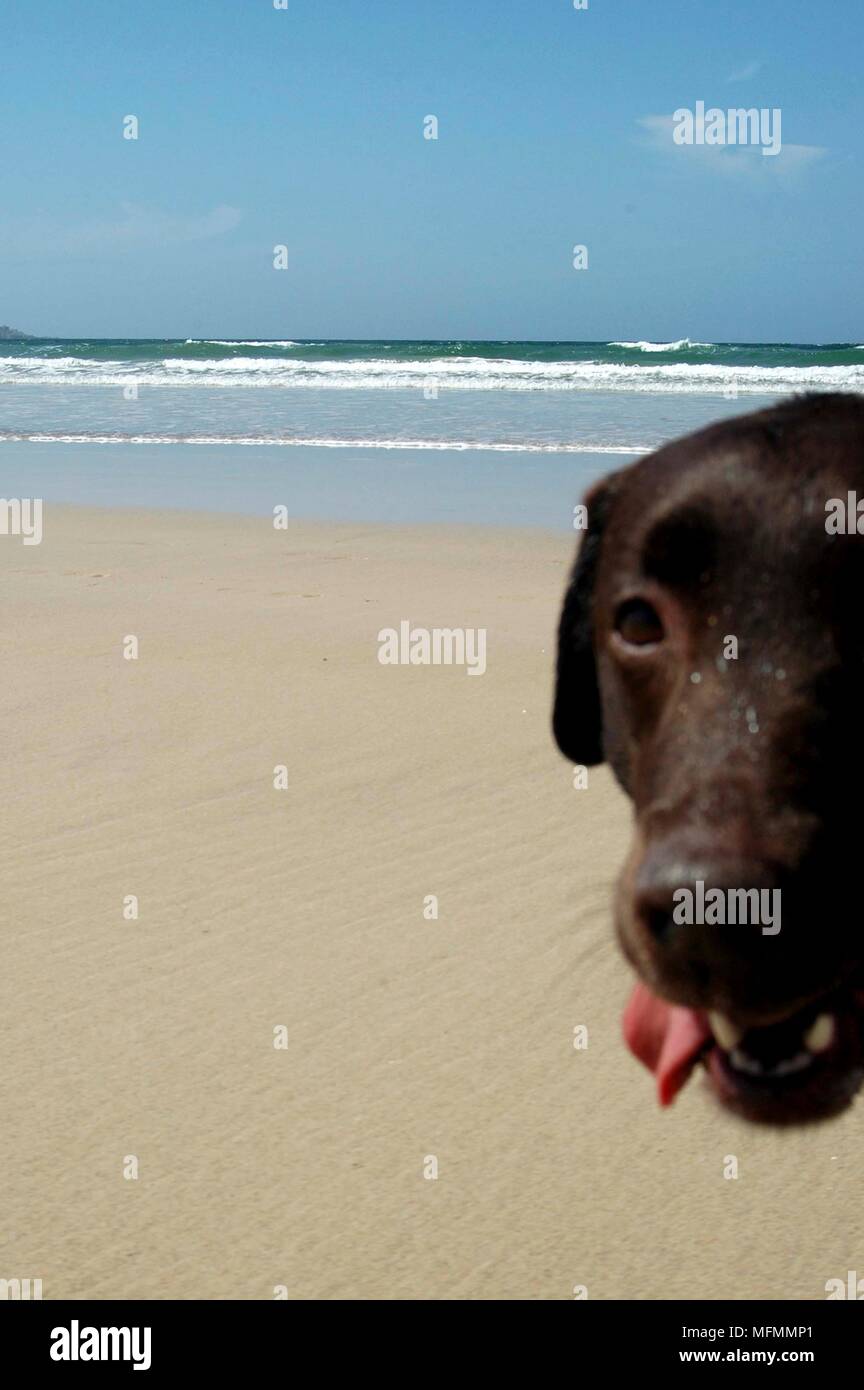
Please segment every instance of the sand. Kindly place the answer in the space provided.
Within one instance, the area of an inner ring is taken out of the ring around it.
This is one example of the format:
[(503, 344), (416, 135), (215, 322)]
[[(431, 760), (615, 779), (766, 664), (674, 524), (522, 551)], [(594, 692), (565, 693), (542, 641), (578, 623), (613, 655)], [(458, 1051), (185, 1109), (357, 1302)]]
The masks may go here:
[[(0, 537), (4, 611), (3, 1044), (1, 1161), (4, 1209), (1, 1277), (40, 1278), (47, 1298), (271, 1298), (280, 1286), (291, 1299), (570, 1299), (581, 1284), (591, 1299), (825, 1298), (824, 1281), (864, 1267), (858, 1176), (864, 1151), (860, 1107), (830, 1125), (782, 1133), (749, 1126), (720, 1111), (700, 1079), (661, 1114), (648, 1076), (623, 1048), (618, 1026), (631, 978), (613, 943), (608, 896), (628, 835), (629, 807), (603, 768), (579, 791), (548, 735), (553, 635), (572, 540), (540, 531), (299, 523), (277, 532), (266, 519), (49, 507), (41, 547)], [(415, 624), (487, 628), (488, 670), (478, 679), (455, 667), (384, 667), (377, 661), (377, 631), (407, 618)], [(138, 920), (124, 918), (124, 898), (138, 896)], [(438, 920), (424, 918), (424, 898), (438, 896)], [(588, 1027), (588, 1048), (573, 1049), (575, 1026)], [(122, 657), (128, 635), (138, 636), (138, 660)], [(287, 768), (285, 790), (273, 788), (275, 766)]]

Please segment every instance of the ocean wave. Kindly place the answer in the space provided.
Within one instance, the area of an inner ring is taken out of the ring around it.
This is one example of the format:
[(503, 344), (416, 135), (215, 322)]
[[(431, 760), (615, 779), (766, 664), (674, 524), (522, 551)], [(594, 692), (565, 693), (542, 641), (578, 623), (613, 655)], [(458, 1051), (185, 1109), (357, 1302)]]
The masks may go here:
[(693, 348), (714, 348), (716, 344), (694, 341), (687, 338), (675, 341), (662, 343), (643, 340), (639, 341), (617, 341), (609, 343), (608, 346), (651, 353), (681, 351)]
[(295, 340), (228, 340), (196, 339), (188, 338), (184, 341), (186, 346), (199, 345), (207, 345), (233, 347), (270, 347), (287, 348), (299, 346), (299, 342)]
[(188, 359), (168, 357), (145, 363), (130, 360), (98, 361), (69, 356), (48, 359), (36, 356), (0, 356), (0, 385), (123, 387), (132, 384), (142, 387), (275, 388), (283, 389), (368, 390), (427, 389), (489, 391), (602, 391), (665, 394), (722, 393), (771, 394), (814, 389), (864, 390), (864, 364), (824, 365), (726, 365), (715, 362), (687, 363), (610, 363), (592, 359), (584, 361), (532, 361), (476, 357), (413, 359), (288, 360), (283, 358), (238, 356), (226, 359)]
[(534, 441), (518, 442), (413, 439), (237, 435), (130, 434), (114, 433), (53, 433), (45, 432), (19, 433), (0, 430), (0, 443), (46, 443), (126, 445), (219, 445), (296, 447), (301, 446), (338, 449), (353, 448), (394, 450), (479, 451), (526, 453), (576, 453), (620, 455), (639, 455), (650, 451), (651, 445), (617, 445), (567, 442)]

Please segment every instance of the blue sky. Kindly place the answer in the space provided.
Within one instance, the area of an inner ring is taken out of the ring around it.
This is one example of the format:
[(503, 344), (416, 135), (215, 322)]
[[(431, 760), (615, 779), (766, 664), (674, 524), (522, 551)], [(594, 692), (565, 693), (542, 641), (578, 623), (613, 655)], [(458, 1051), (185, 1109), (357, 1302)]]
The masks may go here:
[[(273, 0), (0, 0), (0, 116), (3, 195), (0, 213), (0, 320), (37, 333), (67, 336), (404, 337), (864, 341), (864, 271), (861, 252), (864, 10), (859, 0), (759, 0), (594, 0), (581, 12), (568, 0), (288, 0), (288, 10), (274, 10)], [(677, 147), (671, 137), (670, 114), (703, 99), (707, 106), (781, 108), (783, 149), (775, 159), (753, 149)], [(141, 121), (138, 141), (122, 139), (122, 119), (132, 113)], [(588, 270), (572, 269), (572, 246), (588, 246)], [(288, 246), (288, 270), (272, 269), (275, 244)], [(423, 119), (438, 117), (438, 141), (423, 139)]]

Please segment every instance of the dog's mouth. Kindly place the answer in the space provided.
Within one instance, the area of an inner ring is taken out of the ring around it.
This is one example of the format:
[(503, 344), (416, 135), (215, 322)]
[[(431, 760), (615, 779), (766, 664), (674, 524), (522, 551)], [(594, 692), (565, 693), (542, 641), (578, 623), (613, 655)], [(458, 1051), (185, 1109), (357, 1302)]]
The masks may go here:
[(743, 1028), (727, 1015), (670, 1004), (639, 983), (634, 989), (623, 1019), (625, 1041), (634, 1053), (655, 1075), (660, 1105), (670, 1105), (700, 1061), (704, 1062), (711, 1083), (722, 1102), (749, 1119), (771, 1123), (799, 1123), (836, 1115), (850, 1103), (864, 1079), (864, 989), (847, 987), (838, 989), (765, 1026)]

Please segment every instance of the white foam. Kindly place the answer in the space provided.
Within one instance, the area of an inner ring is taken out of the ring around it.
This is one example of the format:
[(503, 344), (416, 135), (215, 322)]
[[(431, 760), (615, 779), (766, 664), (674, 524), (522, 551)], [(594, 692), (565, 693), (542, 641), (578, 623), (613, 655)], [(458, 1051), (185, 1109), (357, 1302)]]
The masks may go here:
[(179, 435), (99, 433), (19, 433), (0, 431), (0, 444), (20, 442), (45, 443), (127, 445), (219, 445), (339, 448), (399, 450), (476, 451), (527, 453), (577, 453), (623, 455), (636, 455), (648, 452), (653, 445), (628, 446), (581, 443), (561, 443), (535, 442), (516, 443), (488, 441), (405, 439), (360, 439), (329, 437), (283, 437), (263, 436)]
[(742, 394), (781, 394), (812, 389), (864, 390), (864, 364), (824, 366), (732, 366), (713, 363), (664, 363), (544, 362), (472, 357), (395, 360), (298, 360), (240, 357), (223, 360), (168, 358), (145, 364), (122, 360), (97, 362), (68, 356), (55, 358), (0, 356), (0, 384), (118, 387), (134, 384), (146, 387), (175, 387), (398, 390), (433, 387), (443, 390), (528, 391), (603, 391), (657, 394), (707, 394), (735, 392)]
[(691, 341), (688, 337), (673, 342), (657, 343), (645, 340), (635, 341), (615, 341), (608, 344), (609, 346), (635, 350), (652, 353), (679, 351), (690, 348), (703, 348), (714, 347), (716, 344)]
[(233, 346), (264, 347), (277, 347), (286, 348), (300, 346), (299, 342), (295, 340), (225, 340), (195, 339), (187, 338), (184, 345), (213, 345), (235, 347)]

